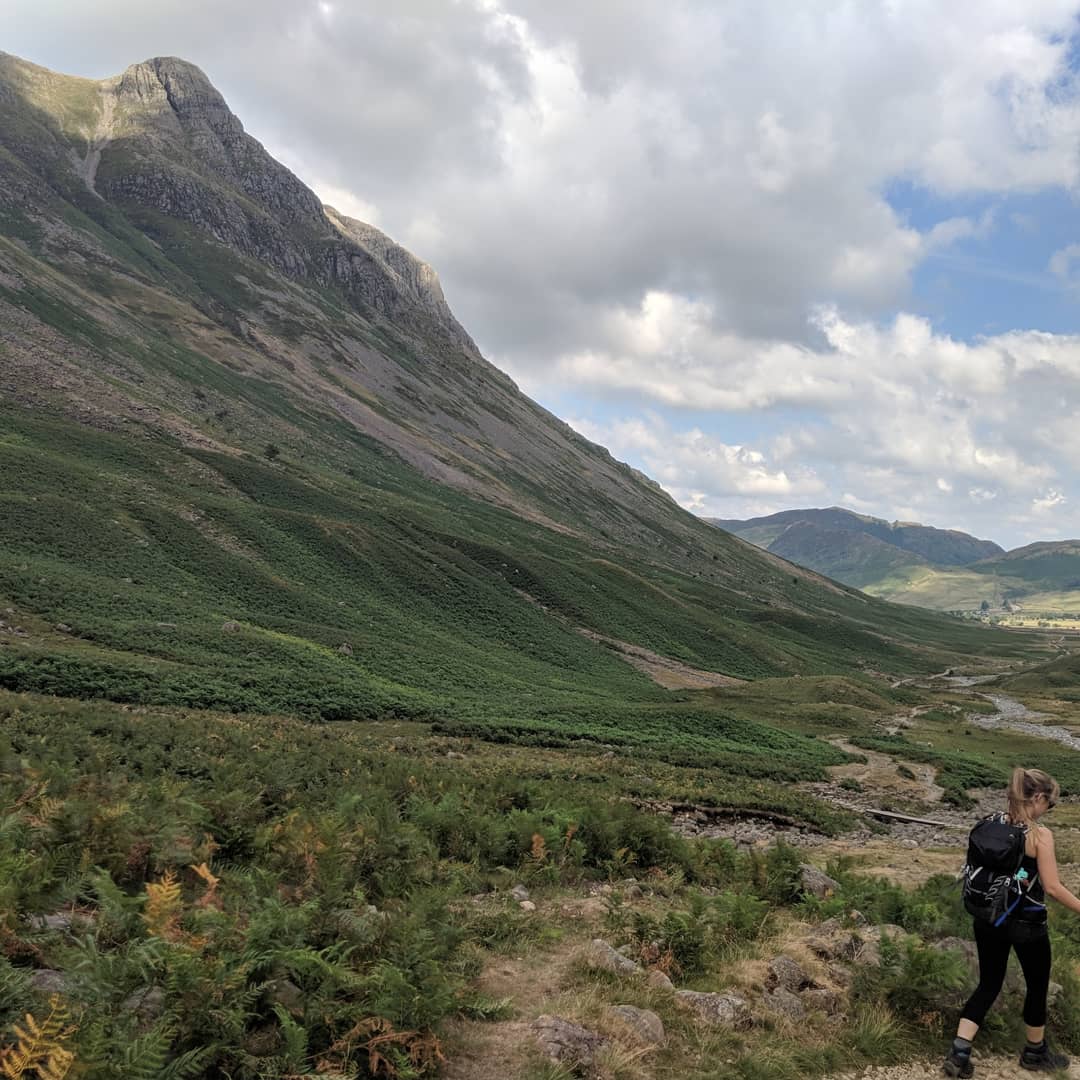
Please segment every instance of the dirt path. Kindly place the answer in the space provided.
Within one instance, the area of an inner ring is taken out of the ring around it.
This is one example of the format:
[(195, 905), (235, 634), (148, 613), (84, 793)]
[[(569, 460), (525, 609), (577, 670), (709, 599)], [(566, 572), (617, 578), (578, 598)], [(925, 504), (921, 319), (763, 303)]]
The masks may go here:
[[(833, 1080), (942, 1080), (940, 1059), (925, 1063), (912, 1063), (894, 1066), (874, 1066), (860, 1072), (843, 1074)], [(975, 1056), (973, 1060), (976, 1080), (1016, 1080), (1031, 1074), (1019, 1068), (1016, 1057), (1005, 1057), (979, 1058)], [(1080, 1063), (1074, 1062), (1066, 1073), (1047, 1074), (1080, 1079)]]

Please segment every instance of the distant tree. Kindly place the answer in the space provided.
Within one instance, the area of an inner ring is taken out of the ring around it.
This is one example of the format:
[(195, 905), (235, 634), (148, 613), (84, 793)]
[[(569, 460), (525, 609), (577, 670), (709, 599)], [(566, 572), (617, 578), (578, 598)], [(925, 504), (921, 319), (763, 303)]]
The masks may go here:
[(274, 460), (280, 456), (280, 449), (276, 444), (268, 443), (264, 450), (264, 456), (269, 460)]

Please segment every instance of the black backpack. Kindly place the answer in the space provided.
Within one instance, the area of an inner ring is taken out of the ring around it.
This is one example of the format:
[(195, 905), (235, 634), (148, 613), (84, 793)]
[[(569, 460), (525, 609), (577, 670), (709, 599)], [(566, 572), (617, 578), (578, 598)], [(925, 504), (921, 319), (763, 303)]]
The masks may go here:
[(981, 819), (970, 831), (966, 861), (962, 875), (963, 902), (967, 911), (977, 919), (998, 926), (1002, 925), (1034, 882), (1027, 880), (1027, 873), (1020, 868), (1025, 852), (1027, 831), (1025, 827), (1010, 824), (1004, 812)]

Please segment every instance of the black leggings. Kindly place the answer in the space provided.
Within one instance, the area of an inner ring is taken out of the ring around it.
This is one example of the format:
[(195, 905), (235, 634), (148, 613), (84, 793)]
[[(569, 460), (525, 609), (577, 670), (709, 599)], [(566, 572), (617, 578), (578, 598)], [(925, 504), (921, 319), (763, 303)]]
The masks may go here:
[(981, 1026), (987, 1013), (999, 994), (1005, 978), (1010, 949), (1014, 948), (1027, 984), (1023, 1012), (1024, 1023), (1031, 1027), (1040, 1027), (1046, 1023), (1048, 990), (1051, 966), (1051, 946), (1045, 927), (1018, 924), (997, 928), (976, 920), (974, 930), (979, 962), (979, 984), (962, 1011), (962, 1018)]

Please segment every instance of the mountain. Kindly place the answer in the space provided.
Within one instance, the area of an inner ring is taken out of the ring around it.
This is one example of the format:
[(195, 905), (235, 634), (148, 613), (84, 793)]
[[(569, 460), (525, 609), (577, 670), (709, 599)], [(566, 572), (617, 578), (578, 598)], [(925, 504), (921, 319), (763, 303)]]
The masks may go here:
[(759, 546), (828, 575), (846, 581), (845, 572), (849, 566), (866, 575), (869, 582), (894, 567), (920, 565), (957, 566), (1003, 554), (1005, 549), (990, 541), (980, 540), (957, 530), (945, 530), (910, 522), (890, 522), (837, 507), (825, 509), (792, 510), (743, 521), (712, 519), (712, 523)]
[(1080, 541), (1039, 542), (1007, 552), (998, 545), (960, 532), (901, 522), (892, 523), (839, 508), (788, 511), (744, 521), (712, 519), (712, 523), (788, 560), (888, 600), (946, 610), (975, 610), (985, 602), (993, 609), (1015, 604), (1046, 613), (1080, 612)]
[(1016, 650), (1004, 635), (874, 600), (761, 552), (685, 513), (654, 483), (531, 401), (484, 357), (451, 312), (433, 270), (376, 229), (329, 208), (252, 138), (199, 68), (176, 58), (154, 58), (102, 82), (70, 77), (0, 54), (0, 471), (0, 687), (131, 701), (341, 717), (512, 717), (540, 726), (588, 715), (627, 715), (671, 700), (649, 675), (674, 686), (807, 672), (926, 670), (965, 653)]

